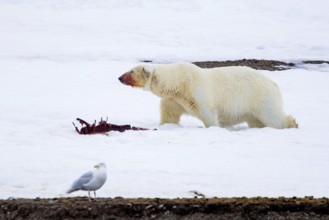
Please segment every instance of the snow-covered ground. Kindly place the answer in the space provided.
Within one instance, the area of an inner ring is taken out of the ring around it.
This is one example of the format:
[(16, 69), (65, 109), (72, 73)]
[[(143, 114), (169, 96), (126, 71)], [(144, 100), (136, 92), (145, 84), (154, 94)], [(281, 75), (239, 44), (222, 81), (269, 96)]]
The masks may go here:
[[(0, 177), (0, 198), (17, 197), (62, 197), (74, 180), (97, 163), (106, 162), (108, 169), (108, 181), (98, 192), (99, 197), (191, 197), (190, 190), (197, 190), (210, 197), (247, 196), (302, 196), (329, 197), (329, 140), (328, 131), (329, 115), (329, 65), (302, 65), (298, 68), (285, 71), (261, 71), (280, 86), (284, 99), (286, 112), (293, 115), (300, 125), (300, 129), (249, 129), (243, 124), (231, 130), (214, 127), (204, 129), (201, 122), (191, 117), (184, 117), (180, 125), (170, 125), (158, 126), (159, 116), (159, 98), (150, 93), (124, 86), (116, 79), (123, 73), (143, 60), (152, 60), (159, 63), (175, 62), (179, 60), (194, 61), (239, 59), (244, 58), (273, 59), (298, 62), (302, 60), (329, 60), (329, 3), (325, 0), (302, 1), (208, 0), (111, 0), (107, 1), (101, 0), (0, 0)], [(108, 116), (110, 122), (116, 124), (130, 124), (141, 127), (157, 128), (157, 131), (129, 131), (122, 133), (112, 132), (107, 135), (97, 135), (83, 136), (76, 133), (72, 124), (77, 116), (91, 122)], [(84, 191), (69, 196), (86, 195)]]

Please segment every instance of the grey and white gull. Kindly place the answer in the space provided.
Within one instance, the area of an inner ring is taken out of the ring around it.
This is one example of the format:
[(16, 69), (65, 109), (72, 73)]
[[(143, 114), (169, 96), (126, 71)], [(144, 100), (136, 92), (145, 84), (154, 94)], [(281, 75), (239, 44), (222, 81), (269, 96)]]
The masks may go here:
[(94, 195), (96, 200), (96, 190), (100, 189), (103, 186), (107, 179), (106, 167), (106, 163), (100, 163), (96, 165), (95, 165), (93, 170), (89, 171), (82, 175), (79, 179), (75, 180), (70, 188), (67, 192), (67, 194), (69, 194), (73, 192), (81, 190), (85, 191), (89, 191), (88, 192), (89, 199), (92, 199), (90, 195), (90, 191), (94, 191)]

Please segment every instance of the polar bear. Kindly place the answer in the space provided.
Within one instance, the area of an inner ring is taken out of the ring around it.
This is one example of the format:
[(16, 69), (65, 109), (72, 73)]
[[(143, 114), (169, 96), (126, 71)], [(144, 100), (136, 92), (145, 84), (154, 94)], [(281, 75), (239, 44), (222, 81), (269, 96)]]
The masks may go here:
[(135, 67), (118, 78), (123, 84), (135, 87), (143, 88), (150, 91), (161, 98), (161, 103), (160, 107), (161, 115), (160, 124), (169, 123), (174, 123), (178, 125), (181, 115), (186, 114), (194, 116), (202, 121), (206, 127), (214, 126), (229, 127), (241, 123), (246, 122), (250, 128), (256, 128), (269, 127), (281, 129), (284, 128), (297, 128), (298, 126), (294, 118), (283, 111), (283, 107), (282, 98), (278, 86), (268, 78), (252, 68), (239, 66), (221, 67), (206, 69), (201, 68), (193, 64), (185, 62), (171, 64), (143, 65)]

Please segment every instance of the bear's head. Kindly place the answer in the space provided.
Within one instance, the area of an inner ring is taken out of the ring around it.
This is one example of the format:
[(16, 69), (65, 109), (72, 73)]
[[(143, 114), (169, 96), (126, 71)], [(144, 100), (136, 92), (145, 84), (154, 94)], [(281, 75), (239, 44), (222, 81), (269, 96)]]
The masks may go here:
[(143, 88), (149, 91), (152, 80), (152, 76), (154, 71), (154, 68), (150, 66), (138, 66), (125, 73), (118, 78), (120, 82), (126, 85), (133, 86), (131, 87)]

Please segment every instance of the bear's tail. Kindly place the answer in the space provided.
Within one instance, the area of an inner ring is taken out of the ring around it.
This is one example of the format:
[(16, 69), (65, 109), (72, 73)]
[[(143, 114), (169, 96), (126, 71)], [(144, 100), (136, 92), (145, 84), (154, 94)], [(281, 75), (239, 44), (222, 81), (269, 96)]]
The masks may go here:
[(298, 128), (298, 125), (295, 119), (290, 115), (288, 115), (286, 119), (287, 127), (288, 128)]

